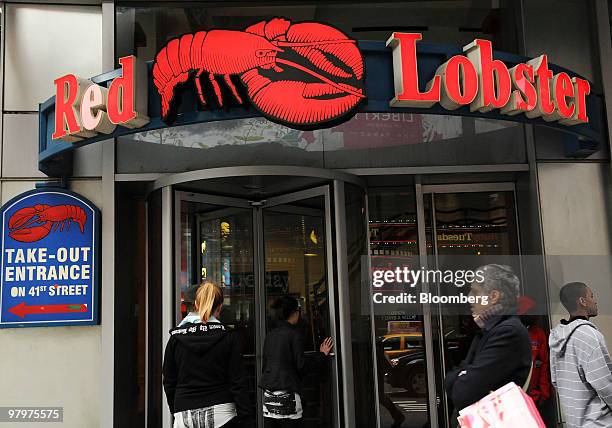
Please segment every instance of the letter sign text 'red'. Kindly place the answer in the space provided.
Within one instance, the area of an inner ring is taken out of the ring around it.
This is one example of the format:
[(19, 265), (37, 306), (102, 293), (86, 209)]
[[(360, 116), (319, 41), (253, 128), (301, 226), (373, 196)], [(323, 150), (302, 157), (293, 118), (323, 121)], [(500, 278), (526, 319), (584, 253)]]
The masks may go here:
[(108, 88), (102, 87), (88, 80), (69, 74), (55, 80), (56, 93), (55, 108), (55, 126), (52, 138), (72, 142), (78, 141), (84, 138), (92, 138), (100, 133), (107, 134), (112, 133), (118, 125), (130, 128), (139, 128), (150, 122), (147, 113), (147, 75), (146, 66), (134, 56), (129, 56), (118, 59), (122, 69), (122, 75), (114, 79)]
[(390, 102), (391, 107), (429, 107), (437, 103), (449, 111), (469, 104), (471, 112), (488, 112), (498, 108), (501, 114), (512, 115), (523, 113), (529, 118), (541, 117), (547, 121), (558, 121), (565, 125), (583, 124), (589, 121), (586, 110), (586, 97), (590, 92), (590, 82), (561, 72), (555, 75), (548, 67), (548, 55), (542, 55), (523, 64), (519, 64), (509, 69), (502, 61), (494, 59), (491, 41), (477, 39), (463, 48), (466, 56), (458, 55), (452, 57), (438, 68), (433, 78), (428, 82), (424, 91), (419, 89), (416, 43), (423, 38), (421, 34), (396, 32), (387, 40), (387, 46), (392, 48), (394, 73), (395, 96)]

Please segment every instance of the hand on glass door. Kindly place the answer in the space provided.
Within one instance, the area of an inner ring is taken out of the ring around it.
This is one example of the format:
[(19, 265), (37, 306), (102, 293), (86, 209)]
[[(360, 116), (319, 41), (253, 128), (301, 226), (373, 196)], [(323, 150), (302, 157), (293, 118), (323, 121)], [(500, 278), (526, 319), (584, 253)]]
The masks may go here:
[(333, 338), (329, 337), (328, 337), (321, 343), (320, 348), (320, 352), (328, 356), (333, 348), (334, 344)]

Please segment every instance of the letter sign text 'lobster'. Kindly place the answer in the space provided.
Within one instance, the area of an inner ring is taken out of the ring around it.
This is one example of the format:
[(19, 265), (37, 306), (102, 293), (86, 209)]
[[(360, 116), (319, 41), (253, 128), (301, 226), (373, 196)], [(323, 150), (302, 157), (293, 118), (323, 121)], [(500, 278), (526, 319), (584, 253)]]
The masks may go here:
[(89, 80), (69, 74), (55, 80), (56, 91), (55, 112), (55, 127), (52, 138), (72, 142), (95, 136), (99, 133), (108, 134), (112, 133), (118, 125), (130, 128), (139, 128), (150, 122), (147, 113), (147, 73), (145, 64), (139, 61), (133, 55), (118, 59), (122, 69), (122, 75), (112, 81), (108, 89), (98, 85)]
[(387, 42), (387, 46), (392, 47), (395, 88), (395, 96), (390, 102), (391, 107), (421, 107), (426, 108), (438, 103), (447, 110), (454, 110), (462, 106), (469, 105), (472, 112), (488, 112), (498, 108), (502, 114), (513, 115), (523, 113), (529, 118), (541, 118), (548, 122), (557, 121), (565, 125), (572, 125), (588, 123), (586, 108), (586, 97), (590, 92), (590, 85), (588, 81), (575, 77), (571, 78), (567, 73), (561, 72), (555, 75), (548, 67), (548, 55), (542, 55), (525, 63), (518, 64), (510, 69), (501, 61), (493, 59), (491, 41), (477, 39), (463, 48), (467, 56), (455, 55), (438, 68), (434, 77), (429, 81), (424, 92), (419, 90), (416, 46), (417, 41), (422, 39), (422, 34), (394, 32)]
[[(161, 98), (162, 116), (166, 122), (172, 121), (172, 107), (179, 102), (178, 87), (193, 77), (201, 105), (206, 108), (214, 99), (218, 107), (223, 107), (231, 100), (237, 104), (242, 104), (245, 97), (269, 120), (297, 129), (323, 128), (351, 117), (357, 105), (364, 99), (364, 62), (355, 40), (350, 39), (339, 30), (328, 25), (314, 22), (292, 23), (284, 18), (274, 18), (268, 21), (261, 21), (241, 31), (218, 29), (187, 34), (170, 41), (157, 53), (152, 72), (155, 86)], [(226, 101), (217, 77), (222, 77), (228, 100)], [(207, 88), (215, 97), (206, 97)]]

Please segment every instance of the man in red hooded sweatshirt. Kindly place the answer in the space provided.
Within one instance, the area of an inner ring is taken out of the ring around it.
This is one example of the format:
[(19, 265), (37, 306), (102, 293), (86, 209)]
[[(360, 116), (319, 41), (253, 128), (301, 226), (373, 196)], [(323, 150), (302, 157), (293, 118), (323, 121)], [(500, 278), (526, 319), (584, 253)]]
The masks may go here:
[(550, 397), (549, 351), (548, 344), (548, 336), (542, 328), (537, 325), (536, 316), (528, 313), (535, 306), (535, 302), (530, 298), (522, 295), (519, 300), (517, 312), (524, 324), (528, 330), (531, 342), (532, 356), (532, 365), (533, 369), (530, 384), (527, 393), (534, 401), (539, 409)]

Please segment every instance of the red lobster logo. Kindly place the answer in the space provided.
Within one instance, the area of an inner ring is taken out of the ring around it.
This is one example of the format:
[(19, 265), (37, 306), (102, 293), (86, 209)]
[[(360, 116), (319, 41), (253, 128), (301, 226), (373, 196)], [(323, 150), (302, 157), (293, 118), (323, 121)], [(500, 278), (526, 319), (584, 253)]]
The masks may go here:
[(17, 241), (24, 242), (35, 242), (40, 240), (47, 236), (51, 231), (53, 226), (55, 231), (58, 227), (63, 231), (65, 226), (69, 228), (71, 220), (78, 223), (81, 233), (83, 233), (87, 218), (86, 212), (80, 207), (72, 205), (60, 205), (54, 206), (38, 204), (31, 207), (23, 208), (17, 211), (10, 217), (8, 222), (9, 230), (9, 236)]
[(202, 74), (207, 74), (208, 85), (212, 86), (219, 106), (224, 107), (222, 91), (216, 76), (221, 76), (236, 102), (242, 104), (243, 100), (230, 76), (237, 75), (246, 89), (246, 93), (252, 104), (271, 120), (294, 127), (308, 129), (329, 122), (338, 121), (349, 113), (364, 99), (364, 69), (363, 58), (354, 40), (350, 39), (338, 29), (320, 23), (304, 22), (291, 25), (290, 21), (282, 18), (275, 18), (267, 22), (262, 21), (241, 31), (216, 29), (188, 34), (172, 40), (157, 54), (152, 71), (154, 83), (161, 97), (163, 119), (167, 121), (175, 95), (175, 89), (195, 74), (195, 82), (200, 101), (203, 106), (208, 105), (203, 90)]

